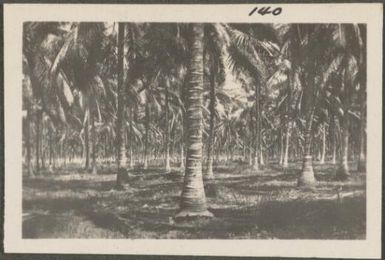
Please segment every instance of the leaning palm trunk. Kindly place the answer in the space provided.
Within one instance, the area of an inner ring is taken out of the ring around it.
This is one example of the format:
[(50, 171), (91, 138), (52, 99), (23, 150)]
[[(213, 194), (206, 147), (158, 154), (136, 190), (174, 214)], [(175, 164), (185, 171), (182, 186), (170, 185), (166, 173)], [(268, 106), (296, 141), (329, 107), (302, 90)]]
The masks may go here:
[(187, 132), (186, 136), (188, 141), (187, 146), (186, 165), (183, 189), (181, 196), (180, 209), (175, 219), (193, 216), (206, 216), (210, 217), (213, 215), (207, 209), (206, 200), (202, 176), (202, 120), (203, 64), (203, 42), (204, 28), (203, 24), (191, 24), (192, 36), (191, 55), (189, 67), (189, 81), (186, 99), (187, 103), (186, 110), (186, 123), (189, 127), (186, 127)]
[(215, 93), (215, 74), (212, 70), (210, 77), (210, 99), (209, 108), (210, 112), (209, 131), (209, 137), (207, 149), (207, 169), (206, 173), (205, 178), (209, 180), (214, 178), (213, 171), (213, 155), (214, 135), (215, 113), (216, 94)]
[(307, 187), (314, 187), (316, 182), (313, 169), (312, 154), (312, 126), (314, 111), (311, 107), (310, 109), (312, 110), (308, 112), (306, 123), (305, 137), (305, 141), (304, 154), (303, 161), (302, 170), (298, 180), (298, 186)]
[(116, 153), (117, 174), (117, 178), (116, 187), (119, 189), (123, 188), (123, 184), (127, 181), (128, 177), (126, 169), (125, 159), (126, 155), (126, 149), (124, 139), (124, 126), (125, 104), (124, 106), (126, 92), (124, 88), (123, 81), (124, 77), (123, 73), (124, 47), (124, 43), (125, 27), (124, 23), (119, 23), (118, 28), (118, 104), (116, 132)]

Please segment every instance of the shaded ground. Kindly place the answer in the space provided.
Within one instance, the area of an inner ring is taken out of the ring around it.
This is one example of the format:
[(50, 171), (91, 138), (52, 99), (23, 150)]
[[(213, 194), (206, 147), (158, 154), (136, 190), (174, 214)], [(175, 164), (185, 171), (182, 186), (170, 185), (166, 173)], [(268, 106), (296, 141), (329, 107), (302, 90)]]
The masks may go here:
[(257, 173), (245, 166), (236, 162), (215, 167), (216, 198), (208, 198), (209, 209), (215, 214), (216, 218), (189, 222), (175, 223), (172, 218), (178, 209), (179, 198), (183, 180), (171, 177), (161, 170), (153, 168), (145, 171), (139, 169), (131, 171), (130, 188), (126, 191), (117, 191), (112, 189), (115, 183), (115, 171), (112, 166), (101, 168), (96, 176), (86, 172), (75, 165), (69, 165), (64, 169), (56, 169), (54, 173), (44, 173), (34, 178), (23, 177), (23, 238), (170, 238), (265, 239), (365, 239), (366, 221), (365, 174), (352, 171), (352, 179), (344, 183), (334, 181), (335, 170), (332, 165), (315, 166), (316, 176), (318, 183), (316, 191), (305, 191), (296, 188), (296, 180), (300, 164), (293, 165), (284, 172), (276, 165)]

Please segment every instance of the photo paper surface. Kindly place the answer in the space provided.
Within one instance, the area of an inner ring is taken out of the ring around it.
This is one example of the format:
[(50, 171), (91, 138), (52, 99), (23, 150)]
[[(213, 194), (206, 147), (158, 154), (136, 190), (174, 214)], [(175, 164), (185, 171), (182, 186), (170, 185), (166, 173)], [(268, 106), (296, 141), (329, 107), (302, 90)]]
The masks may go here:
[(382, 52), (382, 4), (331, 4), (143, 5), (107, 5), (13, 4), (4, 6), (5, 119), (5, 252), (38, 253), (137, 254), (376, 258), (381, 252)]

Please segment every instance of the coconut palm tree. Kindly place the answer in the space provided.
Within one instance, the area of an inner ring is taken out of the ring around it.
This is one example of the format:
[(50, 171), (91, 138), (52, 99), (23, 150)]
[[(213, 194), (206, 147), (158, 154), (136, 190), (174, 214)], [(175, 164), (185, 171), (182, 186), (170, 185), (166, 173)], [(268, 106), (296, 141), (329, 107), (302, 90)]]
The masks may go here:
[(186, 99), (186, 124), (189, 126), (186, 134), (188, 142), (187, 144), (186, 167), (183, 187), (179, 211), (175, 219), (193, 216), (205, 216), (210, 217), (213, 215), (207, 209), (206, 199), (204, 189), (202, 175), (202, 104), (203, 82), (203, 48), (204, 28), (203, 24), (194, 23), (190, 24), (191, 36), (191, 56), (188, 68), (188, 83)]

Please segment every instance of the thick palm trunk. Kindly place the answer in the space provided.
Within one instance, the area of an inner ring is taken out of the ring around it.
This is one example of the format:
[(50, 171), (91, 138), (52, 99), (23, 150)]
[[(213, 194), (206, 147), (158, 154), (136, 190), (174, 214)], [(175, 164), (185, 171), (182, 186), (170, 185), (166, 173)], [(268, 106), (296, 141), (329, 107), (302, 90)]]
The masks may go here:
[(90, 135), (91, 142), (92, 160), (91, 164), (92, 170), (92, 174), (97, 174), (96, 157), (96, 132), (95, 127), (94, 116), (91, 112), (89, 115), (91, 126), (91, 137)]
[(117, 178), (116, 187), (119, 189), (123, 188), (123, 184), (127, 183), (128, 176), (127, 174), (125, 161), (126, 155), (126, 149), (124, 139), (124, 129), (125, 102), (125, 91), (123, 82), (124, 78), (124, 70), (123, 66), (124, 54), (124, 47), (125, 27), (125, 23), (119, 23), (118, 26), (118, 102), (116, 138), (116, 162), (118, 171), (117, 174)]
[(183, 189), (181, 197), (180, 210), (176, 216), (176, 219), (192, 216), (206, 216), (211, 217), (212, 215), (207, 209), (206, 200), (202, 176), (202, 120), (203, 64), (203, 48), (204, 24), (191, 24), (192, 36), (191, 55), (189, 67), (189, 84), (186, 98), (187, 104), (186, 108), (187, 140), (187, 151), (186, 166)]
[(313, 111), (309, 111), (307, 117), (306, 122), (304, 155), (303, 160), (302, 170), (299, 177), (298, 182), (298, 186), (307, 187), (314, 187), (316, 183), (316, 182), (313, 169), (312, 154), (312, 129), (313, 115)]
[(206, 173), (205, 178), (209, 180), (214, 178), (213, 171), (213, 155), (214, 135), (215, 113), (216, 94), (215, 93), (215, 73), (211, 71), (210, 80), (210, 98), (209, 109), (210, 113), (209, 126), (209, 136), (207, 150), (207, 169)]
[(148, 167), (148, 148), (149, 144), (148, 139), (149, 129), (150, 115), (149, 100), (146, 101), (145, 110), (145, 119), (146, 117), (145, 126), (145, 141), (144, 158), (144, 169), (147, 169)]
[[(298, 186), (309, 188), (315, 187), (316, 181), (313, 169), (312, 146), (312, 132), (314, 112), (315, 109), (314, 104), (314, 97), (315, 93), (314, 91), (315, 83), (315, 79), (311, 72), (310, 74), (309, 72), (307, 80), (307, 86), (304, 88), (303, 97), (305, 100), (305, 104), (304, 108), (306, 112), (306, 117), (305, 140), (302, 169), (300, 175), (298, 179)], [(312, 65), (309, 69), (311, 71), (315, 69)]]
[(169, 86), (169, 81), (170, 80), (166, 79), (167, 84), (166, 82), (165, 97), (165, 122), (165, 147), (165, 169), (166, 173), (169, 173), (171, 171), (170, 162), (170, 149), (169, 130), (169, 94), (168, 90)]
[(341, 139), (339, 168), (337, 170), (336, 174), (336, 178), (343, 181), (348, 179), (350, 176), (348, 162), (349, 148), (348, 150), (349, 144), (349, 139), (348, 124), (347, 119), (348, 121), (348, 115), (345, 115), (342, 121), (341, 132)]

